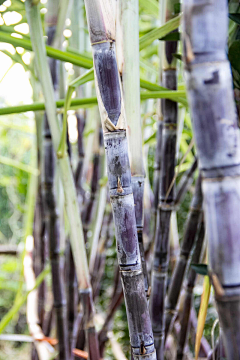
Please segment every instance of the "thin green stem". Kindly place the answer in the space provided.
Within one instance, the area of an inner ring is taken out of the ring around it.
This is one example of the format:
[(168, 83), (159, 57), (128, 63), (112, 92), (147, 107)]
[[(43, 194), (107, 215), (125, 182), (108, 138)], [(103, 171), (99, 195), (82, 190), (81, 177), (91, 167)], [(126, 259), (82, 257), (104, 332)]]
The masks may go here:
[[(145, 91), (140, 93), (141, 100), (166, 98), (180, 103), (185, 106), (187, 106), (186, 93), (184, 90), (172, 91), (165, 90), (167, 91), (155, 91), (149, 92)], [(22, 113), (30, 111), (43, 111), (47, 108), (45, 107), (46, 103), (42, 102), (36, 102), (32, 104), (21, 105), (8, 107), (0, 108), (0, 115), (6, 115), (18, 113)], [(92, 97), (90, 98), (81, 98), (83, 99), (78, 98), (72, 99), (70, 104), (69, 109), (77, 109), (82, 107), (84, 108), (92, 106), (97, 104), (97, 97)], [(65, 100), (66, 99), (62, 99), (55, 102), (56, 108), (60, 109), (64, 108)]]

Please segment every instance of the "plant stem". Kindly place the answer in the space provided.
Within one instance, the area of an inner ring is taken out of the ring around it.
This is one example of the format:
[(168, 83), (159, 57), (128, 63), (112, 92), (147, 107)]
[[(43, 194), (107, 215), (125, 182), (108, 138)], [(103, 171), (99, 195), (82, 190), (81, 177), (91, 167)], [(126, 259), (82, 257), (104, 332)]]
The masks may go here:
[[(170, 100), (164, 100), (162, 103), (162, 111), (163, 119), (162, 130), (159, 128), (162, 132), (161, 139), (161, 169), (159, 181), (159, 189), (158, 193), (159, 197), (159, 208), (157, 218), (153, 265), (152, 278), (152, 293), (150, 301), (150, 308), (156, 349), (158, 360), (164, 360), (164, 343), (165, 321), (165, 316), (164, 312), (167, 281), (167, 277), (169, 262), (169, 236), (171, 212), (174, 205), (174, 188), (170, 188), (174, 177), (175, 167), (178, 110), (177, 103)], [(166, 41), (163, 62), (162, 82), (164, 86), (174, 91), (177, 87), (176, 64), (176, 60), (173, 56), (177, 49), (177, 42)], [(174, 7), (177, 2), (176, 0), (167, 0), (166, 5), (166, 20), (173, 17), (173, 21), (176, 15), (174, 11)]]
[[(172, 101), (181, 102), (182, 97), (186, 95), (185, 91), (181, 90), (177, 91), (171, 91), (165, 90), (167, 91), (160, 91), (146, 92), (148, 91), (141, 92), (141, 100), (167, 98), (172, 99)], [(9, 107), (0, 108), (0, 115), (6, 115), (10, 114), (21, 113), (31, 111), (41, 111), (45, 110), (46, 103), (41, 102), (37, 102), (32, 104), (13, 106)], [(92, 97), (90, 98), (76, 98), (71, 100), (70, 109), (77, 109), (81, 107), (85, 108), (86, 107), (90, 107), (97, 104), (97, 97)], [(64, 108), (65, 100), (57, 100), (54, 106), (60, 109)]]
[(203, 200), (201, 188), (201, 177), (199, 177), (197, 181), (195, 192), (194, 196), (192, 200), (182, 243), (180, 255), (172, 276), (170, 286), (168, 292), (166, 303), (166, 310), (165, 333), (165, 340), (171, 329), (171, 324), (176, 306), (177, 305), (181, 289), (189, 256), (192, 249), (195, 237), (197, 232), (199, 220), (202, 210), (202, 202)]
[[(197, 274), (194, 269), (190, 267), (187, 277), (186, 284), (186, 288), (183, 301), (183, 307), (182, 312), (180, 316), (181, 329), (178, 335), (177, 354), (177, 360), (182, 360), (184, 354), (184, 350), (186, 343), (188, 335), (189, 329), (190, 314), (193, 302), (193, 289), (195, 285)], [(197, 264), (200, 262), (203, 245), (205, 233), (205, 228), (204, 223), (202, 218), (200, 225), (200, 227), (191, 261), (192, 263)]]
[(203, 182), (204, 209), (209, 245), (209, 260), (210, 272), (213, 282), (217, 307), (227, 358), (233, 360), (240, 358), (240, 225), (239, 217), (240, 199), (240, 147), (239, 134), (232, 85), (232, 79), (230, 67), (226, 54), (226, 43), (228, 28), (228, 9), (226, 0), (216, 0), (200, 2), (196, 0), (184, 0), (184, 58), (189, 101), (192, 115), (193, 125), (199, 161), (199, 168), (202, 172)]
[(121, 40), (117, 38), (117, 51), (118, 67), (122, 81), (123, 97), (128, 125), (128, 139), (133, 192), (139, 247), (140, 251), (145, 284), (145, 291), (147, 296), (149, 296), (148, 288), (149, 288), (147, 271), (146, 267), (143, 240), (143, 207), (144, 185), (144, 180), (145, 174), (143, 160), (140, 103), (140, 88), (139, 84), (140, 80), (139, 69), (139, 25), (138, 27), (139, 17), (138, 0), (124, 0), (119, 2), (117, 10), (118, 11), (117, 36), (121, 35)]
[(118, 254), (118, 259), (122, 281), (127, 313), (131, 345), (134, 359), (156, 359), (150, 318), (144, 288), (144, 279), (142, 271), (137, 235), (136, 223), (133, 197), (131, 183), (131, 175), (126, 134), (126, 122), (120, 81), (117, 66), (114, 39), (115, 41), (115, 21), (114, 16), (109, 16), (115, 12), (110, 1), (106, 1), (102, 7), (102, 2), (96, 0), (86, 0), (85, 3), (91, 44), (93, 53), (95, 74), (96, 88), (104, 136), (107, 163), (110, 197), (114, 220)]

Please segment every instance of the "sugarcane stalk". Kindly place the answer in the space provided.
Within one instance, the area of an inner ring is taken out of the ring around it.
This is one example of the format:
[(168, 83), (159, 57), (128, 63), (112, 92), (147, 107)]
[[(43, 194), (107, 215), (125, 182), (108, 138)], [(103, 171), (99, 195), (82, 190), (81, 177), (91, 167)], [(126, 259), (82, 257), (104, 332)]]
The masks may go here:
[[(44, 155), (42, 176), (43, 178), (43, 190), (44, 208), (46, 220), (46, 232), (48, 241), (50, 262), (51, 262), (52, 285), (54, 308), (56, 316), (57, 332), (59, 343), (59, 358), (69, 360), (68, 332), (67, 323), (67, 317), (66, 298), (63, 273), (63, 258), (60, 254), (60, 230), (59, 215), (55, 195), (54, 186), (55, 160), (51, 135), (48, 123), (47, 115), (45, 116), (44, 133)], [(50, 1), (49, 6), (47, 20), (48, 27), (47, 31), (48, 39), (47, 41), (49, 46), (53, 43), (56, 36), (56, 21), (58, 21), (54, 11), (50, 11), (59, 5), (59, 1)], [(50, 59), (49, 64), (52, 80), (56, 95), (57, 96), (59, 83), (58, 70), (58, 65), (55, 59)]]
[(145, 291), (147, 296), (149, 296), (148, 288), (149, 288), (145, 259), (143, 240), (143, 208), (144, 180), (145, 174), (143, 160), (140, 103), (140, 94), (139, 53), (139, 13), (138, 0), (122, 0), (117, 3), (117, 26), (116, 37), (118, 69), (119, 70), (122, 83), (123, 97), (128, 126), (127, 130), (128, 134), (129, 153), (132, 181), (132, 186), (135, 208), (136, 221), (138, 236), (139, 247), (140, 251), (145, 283)]
[(196, 185), (195, 193), (191, 203), (190, 209), (186, 225), (180, 253), (177, 263), (172, 276), (170, 285), (167, 296), (166, 303), (165, 335), (165, 340), (171, 329), (171, 324), (179, 298), (186, 269), (190, 253), (192, 249), (197, 232), (198, 228), (199, 221), (202, 211), (202, 202), (203, 200), (201, 186), (201, 176), (199, 176)]
[(54, 182), (54, 168), (55, 162), (50, 133), (46, 118), (45, 129), (44, 154), (44, 166), (43, 175), (44, 179), (43, 186), (44, 207), (46, 219), (46, 229), (49, 246), (49, 255), (51, 264), (52, 278), (52, 285), (54, 302), (54, 306), (56, 317), (57, 327), (57, 331), (59, 342), (59, 355), (60, 359), (68, 359), (68, 337), (66, 317), (66, 298), (64, 286), (63, 269), (63, 258), (59, 256), (60, 250), (59, 226), (58, 213), (56, 207), (56, 203), (53, 186)]
[[(38, 276), (43, 270), (45, 266), (46, 248), (46, 244), (44, 235), (45, 229), (45, 223), (43, 213), (43, 204), (41, 184), (39, 182), (38, 187), (38, 191), (35, 210), (34, 219), (33, 233), (34, 241), (33, 258), (34, 270), (35, 276)], [(38, 290), (38, 306), (40, 326), (42, 327), (43, 323), (45, 309), (44, 308), (46, 288), (44, 280)]]
[(86, 203), (84, 209), (82, 213), (82, 220), (84, 228), (84, 231), (85, 241), (87, 241), (87, 233), (89, 229), (94, 213), (96, 209), (97, 192), (99, 188), (98, 181), (99, 183), (100, 172), (101, 168), (100, 164), (101, 156), (100, 154), (101, 150), (101, 146), (102, 138), (99, 126), (97, 126), (95, 131), (95, 135), (93, 149), (93, 168), (92, 173), (90, 198), (89, 199)]
[[(42, 272), (45, 266), (46, 250), (46, 243), (44, 234), (45, 232), (45, 223), (44, 218), (43, 203), (41, 183), (41, 179), (38, 178), (38, 189), (35, 207), (33, 229), (34, 244), (33, 255), (33, 266), (34, 272), (36, 277)], [(43, 140), (42, 136), (43, 130), (43, 114), (39, 113), (35, 113), (36, 136), (37, 148), (37, 163), (39, 174), (41, 173), (43, 153), (42, 154), (43, 144)], [(45, 312), (45, 307), (46, 285), (44, 280), (39, 287), (38, 292), (38, 306), (39, 324), (42, 328), (44, 320)], [(34, 71), (31, 72), (30, 80), (33, 90), (33, 102), (40, 98), (40, 85), (36, 78)], [(35, 346), (32, 349), (32, 358), (34, 358), (34, 352), (37, 357)]]
[[(186, 284), (185, 293), (183, 301), (183, 308), (180, 319), (181, 327), (179, 334), (178, 333), (177, 355), (176, 359), (181, 360), (184, 355), (184, 350), (188, 336), (190, 321), (190, 315), (193, 302), (193, 290), (196, 282), (197, 274), (195, 270), (191, 266), (187, 276)], [(199, 232), (193, 254), (191, 260), (192, 263), (197, 264), (200, 262), (201, 254), (204, 240), (205, 232), (205, 227), (203, 219), (202, 220), (200, 226)]]
[[(155, 225), (154, 234), (154, 239), (155, 237), (157, 222), (157, 216), (159, 200), (159, 183), (160, 179), (161, 159), (162, 140), (163, 120), (162, 109), (162, 105), (161, 101), (158, 101), (158, 117), (157, 126), (156, 141), (156, 145), (154, 163), (154, 227)], [(164, 58), (164, 42), (160, 42), (158, 50), (160, 62), (159, 67), (159, 79), (161, 85), (162, 83), (163, 60)], [(166, 8), (166, 4), (167, 0), (159, 0), (159, 15), (160, 25), (163, 25), (165, 21)]]
[[(33, 260), (33, 265), (35, 276), (38, 276), (43, 270), (45, 266), (46, 248), (46, 243), (44, 235), (45, 231), (45, 223), (44, 219), (42, 191), (41, 185), (41, 181), (38, 181), (38, 190), (35, 209), (34, 217), (33, 234), (34, 239)], [(38, 304), (39, 324), (42, 328), (44, 317), (45, 309), (44, 305), (45, 301), (46, 288), (44, 280), (39, 287), (38, 292)], [(37, 136), (38, 158), (38, 166), (40, 171), (40, 167), (41, 169), (42, 154), (39, 148), (39, 136)], [(40, 129), (37, 128), (37, 132), (43, 128), (40, 125)], [(42, 131), (41, 132), (42, 137)]]
[[(159, 183), (159, 199), (156, 229), (152, 275), (152, 292), (150, 300), (150, 307), (153, 331), (158, 360), (163, 360), (164, 354), (164, 337), (165, 327), (164, 304), (166, 292), (167, 278), (167, 274), (169, 262), (169, 233), (171, 213), (174, 203), (174, 187), (169, 190), (174, 177), (175, 165), (175, 158), (177, 134), (177, 104), (169, 100), (162, 100), (162, 107), (163, 123), (161, 145), (161, 169)], [(166, 41), (163, 61), (162, 84), (169, 89), (175, 90), (177, 86), (176, 67), (176, 60), (173, 56), (177, 48), (177, 42), (170, 42)], [(166, 4), (166, 20), (175, 16), (175, 6), (178, 1), (170, 0)]]
[(151, 324), (144, 287), (144, 281), (138, 244), (136, 223), (131, 182), (131, 176), (126, 135), (126, 122), (120, 81), (117, 66), (114, 40), (115, 40), (114, 10), (110, 1), (104, 2), (104, 6), (100, 1), (94, 0), (85, 0), (89, 32), (93, 54), (97, 96), (103, 129), (107, 163), (110, 197), (114, 220), (118, 254), (118, 259), (121, 275), (128, 319), (130, 339), (134, 359), (140, 359), (144, 358), (155, 359), (155, 354)]
[(76, 273), (75, 269), (73, 256), (71, 248), (70, 242), (68, 242), (66, 248), (66, 281), (67, 303), (67, 312), (68, 332), (69, 344), (69, 348), (70, 360), (72, 356), (72, 350), (74, 325), (76, 317), (77, 317), (77, 307), (78, 303), (77, 288)]
[(223, 333), (223, 337), (227, 358), (232, 360), (240, 358), (240, 275), (239, 271), (240, 261), (240, 229), (239, 214), (240, 199), (239, 195), (240, 153), (239, 132), (237, 126), (237, 119), (232, 86), (232, 78), (229, 63), (226, 56), (226, 43), (228, 27), (228, 9), (226, 0), (216, 0), (200, 2), (196, 0), (192, 1), (184, 0), (184, 58), (189, 102), (192, 115), (193, 125), (199, 161), (199, 167), (202, 172), (203, 181), (204, 208), (209, 244), (209, 257), (210, 273), (212, 277), (220, 323)]

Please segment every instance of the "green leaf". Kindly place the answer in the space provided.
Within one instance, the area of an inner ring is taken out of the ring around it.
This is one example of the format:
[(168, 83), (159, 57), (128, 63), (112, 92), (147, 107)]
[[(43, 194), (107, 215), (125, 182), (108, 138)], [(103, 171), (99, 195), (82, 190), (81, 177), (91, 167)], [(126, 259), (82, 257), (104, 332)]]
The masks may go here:
[(0, 155), (0, 163), (2, 164), (16, 168), (28, 173), (30, 173), (37, 176), (39, 175), (39, 171), (38, 169), (26, 164), (20, 162), (14, 159), (5, 157)]
[(229, 53), (228, 54), (229, 60), (233, 68), (240, 73), (240, 60), (239, 62), (240, 56), (240, 40), (237, 40), (233, 42), (229, 49)]
[[(165, 90), (163, 91), (142, 91), (140, 94), (141, 100), (154, 99), (166, 98), (180, 103), (187, 108), (188, 105), (186, 97), (186, 90), (171, 91), (173, 90)], [(30, 111), (41, 111), (45, 110), (45, 103), (41, 102), (36, 102), (31, 104), (6, 107), (0, 108), (0, 116), (3, 115), (22, 113)], [(91, 98), (79, 98), (71, 99), (70, 108), (71, 109), (87, 108), (97, 104), (97, 100), (96, 96)], [(56, 108), (64, 108), (65, 100), (63, 99), (56, 101)], [(3, 162), (3, 157), (0, 157), (0, 161)], [(28, 168), (28, 172), (32, 172), (30, 168)], [(19, 167), (21, 165), (17, 164), (15, 167)]]
[[(92, 68), (93, 64), (92, 60), (86, 58), (86, 57), (79, 55), (74, 54), (66, 51), (62, 51), (49, 46), (46, 46), (46, 50), (47, 56), (58, 60), (72, 63), (74, 65), (85, 68), (89, 69)], [(22, 47), (26, 50), (32, 51), (32, 46), (31, 41), (26, 39), (16, 38), (7, 33), (0, 31), (0, 41), (12, 44), (15, 47)]]
[(229, 18), (233, 21), (239, 25), (240, 25), (240, 14), (229, 14)]
[(159, 38), (159, 40), (164, 41), (177, 41), (181, 40), (181, 36), (180, 32), (173, 32), (163, 37)]
[(162, 38), (174, 30), (175, 30), (179, 27), (181, 18), (181, 15), (178, 16), (170, 20), (162, 26), (158, 28), (151, 31), (145, 35), (140, 38), (139, 43), (139, 49), (141, 50), (150, 45), (153, 41), (157, 39)]
[(208, 266), (205, 264), (196, 264), (192, 263), (191, 266), (194, 271), (195, 269), (195, 272), (201, 275), (205, 275), (204, 276), (208, 275)]
[(109, 177), (106, 176), (102, 177), (99, 181), (100, 188), (101, 187), (107, 186), (106, 185), (108, 181), (108, 178)]
[(152, 141), (156, 141), (156, 133), (155, 131), (152, 135), (145, 140), (144, 139), (144, 144), (148, 144), (154, 142)]
[(182, 56), (183, 55), (179, 54), (175, 53), (176, 54), (172, 54), (175, 58), (181, 61), (183, 61)]
[(157, 19), (159, 18), (159, 5), (158, 1), (154, 0), (140, 0), (139, 3), (140, 7), (147, 13), (152, 15), (153, 16)]
[(3, 264), (2, 266), (2, 270), (10, 273), (16, 272), (18, 264), (15, 258), (14, 260), (10, 260)]
[(204, 281), (203, 288), (203, 292), (201, 298), (201, 302), (198, 317), (198, 321), (196, 334), (195, 345), (195, 360), (199, 359), (198, 358), (201, 343), (201, 339), (203, 334), (205, 324), (209, 300), (211, 289), (211, 285), (210, 280), (208, 276), (205, 276)]
[(180, 2), (176, 4), (174, 4), (174, 12), (175, 14), (179, 14), (181, 11), (181, 3)]

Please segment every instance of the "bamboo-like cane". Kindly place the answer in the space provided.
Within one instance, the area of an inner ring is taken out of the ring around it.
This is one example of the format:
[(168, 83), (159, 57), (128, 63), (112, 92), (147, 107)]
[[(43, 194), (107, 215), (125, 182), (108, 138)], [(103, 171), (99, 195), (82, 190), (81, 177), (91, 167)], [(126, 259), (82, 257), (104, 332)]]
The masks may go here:
[(180, 255), (173, 273), (166, 301), (166, 309), (165, 332), (165, 340), (167, 336), (169, 331), (171, 331), (171, 323), (174, 316), (174, 312), (177, 305), (182, 285), (189, 256), (192, 249), (195, 237), (197, 232), (199, 220), (200, 216), (202, 212), (202, 202), (203, 200), (201, 188), (201, 178), (199, 175), (196, 185), (195, 194), (192, 200), (189, 214), (181, 247)]
[(85, 0), (88, 24), (93, 53), (96, 87), (97, 94), (104, 135), (104, 140), (106, 153), (110, 196), (112, 206), (117, 244), (119, 266), (120, 268), (127, 311), (130, 339), (134, 359), (156, 359), (151, 324), (144, 287), (144, 281), (138, 244), (134, 204), (131, 183), (131, 175), (128, 152), (128, 146), (126, 136), (126, 123), (119, 75), (117, 67), (114, 40), (115, 40), (114, 11), (111, 1)]
[(140, 102), (140, 85), (139, 62), (139, 13), (138, 0), (122, 0), (117, 2), (117, 26), (116, 37), (117, 55), (118, 67), (122, 81), (123, 97), (128, 125), (127, 129), (132, 180), (132, 187), (135, 206), (135, 211), (139, 246), (141, 257), (145, 283), (145, 291), (147, 296), (149, 295), (148, 288), (149, 288), (147, 271), (146, 267), (143, 242), (143, 207), (144, 185), (144, 180), (145, 174), (143, 160), (141, 123)]
[[(180, 331), (178, 335), (177, 354), (177, 360), (181, 360), (184, 354), (184, 350), (188, 334), (189, 328), (189, 324), (190, 314), (192, 306), (193, 300), (193, 288), (194, 288), (197, 275), (194, 269), (190, 268), (187, 278), (186, 285), (186, 290), (183, 302), (183, 308), (180, 320), (181, 326)], [(195, 264), (198, 264), (200, 260), (204, 239), (205, 233), (205, 228), (203, 218), (200, 227), (199, 232), (194, 250), (191, 261)]]
[(239, 131), (237, 125), (237, 119), (232, 86), (232, 78), (229, 63), (226, 57), (226, 43), (228, 27), (228, 13), (227, 2), (223, 0), (201, 1), (197, 0), (184, 0), (184, 30), (183, 34), (184, 46), (184, 58), (186, 70), (186, 78), (189, 102), (191, 111), (199, 161), (199, 167), (202, 171), (203, 181), (204, 208), (209, 244), (209, 252), (210, 272), (212, 277), (220, 323), (223, 333), (223, 337), (227, 358), (233, 360), (240, 358), (240, 225), (239, 217), (240, 199), (240, 154)]
[[(168, 191), (174, 178), (175, 162), (175, 157), (177, 134), (177, 104), (170, 100), (162, 100), (162, 107), (163, 121), (162, 128), (161, 151), (161, 169), (159, 183), (159, 208), (157, 218), (152, 277), (152, 292), (150, 300), (150, 306), (153, 330), (158, 360), (163, 360), (164, 348), (165, 317), (164, 314), (164, 301), (166, 293), (166, 288), (167, 274), (169, 262), (169, 232), (171, 213), (174, 203), (174, 188)], [(163, 64), (162, 82), (164, 86), (170, 89), (175, 90), (177, 86), (176, 67), (176, 61), (173, 56), (177, 48), (177, 42), (166, 42)], [(175, 16), (175, 10), (176, 0), (168, 0), (166, 6), (166, 20)]]
[(56, 315), (57, 331), (59, 342), (59, 359), (68, 359), (68, 337), (66, 311), (66, 299), (63, 274), (63, 258), (59, 256), (60, 250), (59, 244), (60, 245), (58, 212), (56, 208), (56, 203), (53, 186), (54, 182), (54, 174), (55, 162), (51, 138), (46, 118), (45, 127), (44, 156), (44, 165), (43, 176), (44, 180), (43, 185), (43, 190), (44, 208), (46, 219), (46, 230), (49, 246), (49, 255), (51, 264), (52, 278), (52, 284), (54, 303), (54, 307)]

